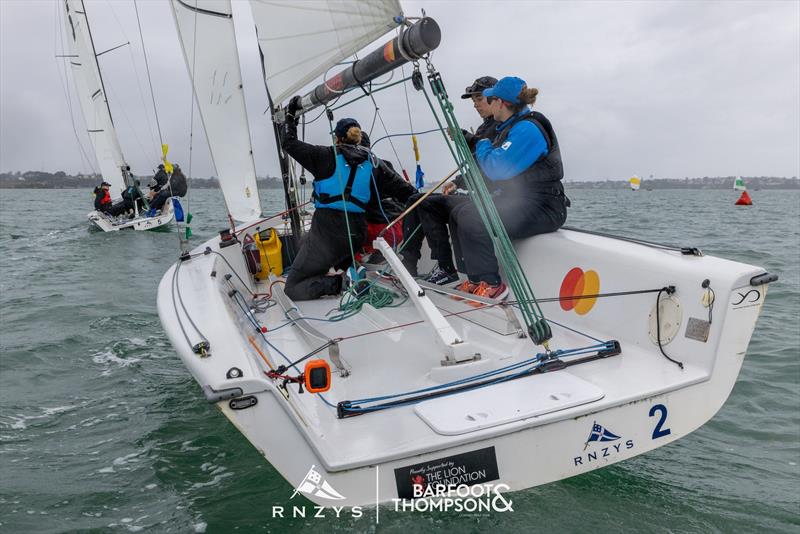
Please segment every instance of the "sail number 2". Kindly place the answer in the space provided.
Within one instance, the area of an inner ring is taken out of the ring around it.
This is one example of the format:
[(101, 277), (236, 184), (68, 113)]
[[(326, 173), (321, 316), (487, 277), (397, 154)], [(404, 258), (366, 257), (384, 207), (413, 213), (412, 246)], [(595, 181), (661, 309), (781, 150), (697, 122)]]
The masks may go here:
[(662, 404), (658, 404), (651, 407), (648, 415), (653, 418), (656, 414), (660, 415), (652, 434), (652, 440), (672, 434), (670, 428), (664, 428), (664, 424), (666, 420), (668, 411), (666, 406)]

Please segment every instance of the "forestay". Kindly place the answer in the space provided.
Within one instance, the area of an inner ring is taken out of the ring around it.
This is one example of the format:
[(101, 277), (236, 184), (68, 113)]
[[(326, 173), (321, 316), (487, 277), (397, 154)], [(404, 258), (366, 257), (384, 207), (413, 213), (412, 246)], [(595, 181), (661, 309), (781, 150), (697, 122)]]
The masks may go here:
[(103, 179), (111, 184), (110, 194), (113, 199), (119, 198), (126, 186), (122, 168), (126, 165), (119, 141), (113, 124), (89, 27), (84, 5), (81, 0), (65, 0), (67, 39), (74, 83), (85, 121), (89, 137), (92, 143), (99, 169)]
[(258, 40), (264, 55), (264, 67), (267, 85), (274, 102), (279, 103), (290, 97), (309, 82), (324, 74), (332, 66), (347, 58), (397, 26), (396, 17), (403, 13), (398, 0), (387, 0), (371, 2), (348, 0), (333, 2), (325, 0), (290, 1), (250, 0), (258, 35)]
[(212, 158), (229, 213), (237, 221), (245, 222), (257, 220), (261, 215), (261, 210), (243, 89), (230, 0), (171, 0), (176, 27), (180, 36), (185, 59), (194, 87), (196, 99), (209, 145)]

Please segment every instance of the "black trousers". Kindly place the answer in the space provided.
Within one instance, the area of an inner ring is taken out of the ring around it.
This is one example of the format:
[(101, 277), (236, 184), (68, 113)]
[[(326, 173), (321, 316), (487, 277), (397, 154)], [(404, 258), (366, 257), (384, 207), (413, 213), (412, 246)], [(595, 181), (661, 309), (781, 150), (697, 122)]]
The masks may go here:
[[(425, 238), (425, 234), (421, 225), (418, 206), (408, 214), (404, 218), (402, 222), (403, 226), (403, 243), (402, 254), (404, 258), (411, 259), (416, 262), (420, 259), (422, 245)], [(408, 208), (422, 196), (422, 193), (418, 193), (411, 196), (407, 201), (405, 207)]]
[(123, 198), (123, 203), (125, 210), (129, 210), (134, 211), (134, 202), (140, 212), (144, 206), (142, 197), (138, 197), (134, 200), (129, 198)]
[(118, 200), (109, 206), (108, 208), (103, 211), (109, 215), (114, 217), (118, 216), (122, 214), (127, 210), (124, 204), (124, 201)]
[[(525, 195), (500, 195), (493, 197), (493, 201), (510, 239), (518, 239), (555, 231), (565, 223), (567, 215), (566, 196), (540, 193)], [(485, 281), (491, 284), (497, 284), (500, 280), (498, 264), (492, 241), (473, 202), (466, 202), (456, 207), (450, 215), (457, 230), (458, 239), (462, 245), (465, 271), (471, 281), (476, 282)]]
[[(417, 208), (419, 219), (431, 250), (431, 256), (445, 269), (454, 269), (453, 254), (453, 248), (451, 248), (451, 233), (448, 228), (448, 223), (452, 223), (451, 215), (457, 208), (466, 203), (470, 203), (470, 197), (465, 195), (452, 195), (432, 194), (423, 201)], [(453, 246), (456, 250), (456, 258), (460, 260), (461, 252), (454, 232)]]
[[(310, 230), (304, 237), (286, 280), (285, 292), (293, 301), (312, 300), (325, 295), (337, 295), (342, 289), (342, 277), (326, 275), (331, 267), (344, 268), (351, 264), (353, 260), (350, 247), (351, 240), (354, 252), (359, 250), (367, 235), (365, 218), (363, 214), (348, 213), (346, 221), (344, 211), (319, 207), (314, 213)], [(350, 240), (348, 239), (347, 226), (349, 222)]]
[(153, 199), (150, 203), (150, 208), (158, 210), (162, 209), (167, 200), (171, 197), (169, 189), (162, 189)]

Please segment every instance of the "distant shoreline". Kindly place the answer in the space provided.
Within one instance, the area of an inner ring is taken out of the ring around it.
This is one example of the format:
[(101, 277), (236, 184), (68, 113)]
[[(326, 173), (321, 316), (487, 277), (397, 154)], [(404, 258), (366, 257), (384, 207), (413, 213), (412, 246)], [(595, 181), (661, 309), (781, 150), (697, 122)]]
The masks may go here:
[[(100, 181), (99, 175), (85, 175), (71, 176), (61, 171), (54, 173), (30, 171), (23, 173), (0, 173), (0, 189), (93, 189)], [(732, 190), (735, 176), (674, 179), (670, 178), (652, 179), (643, 179), (640, 191), (685, 189), (690, 190)], [(743, 177), (747, 188), (751, 190), (800, 190), (800, 180), (796, 177), (763, 177)], [(573, 180), (565, 179), (564, 184), (567, 189), (622, 190), (629, 188), (627, 180)], [(192, 178), (189, 185), (195, 189), (219, 189), (219, 181), (215, 178)], [(283, 189), (282, 180), (276, 177), (258, 177), (257, 182), (259, 189)], [(147, 186), (150, 176), (137, 176), (143, 188)]]

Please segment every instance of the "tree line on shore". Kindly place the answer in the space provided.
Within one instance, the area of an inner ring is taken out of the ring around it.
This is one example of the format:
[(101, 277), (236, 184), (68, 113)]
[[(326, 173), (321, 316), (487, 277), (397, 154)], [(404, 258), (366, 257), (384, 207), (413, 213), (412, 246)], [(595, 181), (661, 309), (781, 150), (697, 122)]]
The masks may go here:
[[(69, 175), (62, 171), (52, 173), (43, 171), (29, 171), (25, 172), (0, 173), (0, 189), (91, 189), (100, 183), (101, 177), (97, 174), (89, 174)], [(215, 189), (219, 187), (219, 181), (214, 177), (208, 178), (192, 178), (190, 182), (192, 188), (203, 189)], [(282, 183), (278, 177), (257, 177), (258, 188), (269, 189), (282, 189)], [(151, 175), (135, 177), (140, 180), (142, 187), (146, 187)]]
[[(0, 189), (91, 189), (101, 181), (99, 175), (69, 175), (62, 171), (53, 172), (35, 171), (18, 172), (0, 173)], [(679, 189), (732, 189), (735, 176), (723, 177), (698, 177), (642, 179), (642, 189), (648, 190)], [(746, 185), (749, 189), (800, 189), (800, 182), (797, 177), (788, 178), (763, 176), (753, 177), (742, 176)], [(574, 180), (566, 179), (565, 184), (568, 189), (623, 189), (628, 187), (628, 180)], [(208, 178), (191, 178), (191, 187), (199, 189), (214, 189), (219, 187), (219, 181), (214, 177)], [(282, 189), (282, 180), (277, 177), (258, 177), (257, 182), (260, 189)], [(143, 187), (151, 176), (139, 176)]]

